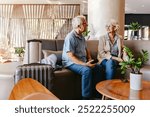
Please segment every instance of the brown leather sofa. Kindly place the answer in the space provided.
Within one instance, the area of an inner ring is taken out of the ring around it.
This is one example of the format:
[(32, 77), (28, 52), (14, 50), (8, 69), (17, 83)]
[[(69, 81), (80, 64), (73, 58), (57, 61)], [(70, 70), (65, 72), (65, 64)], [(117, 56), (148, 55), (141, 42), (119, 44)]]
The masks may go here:
[[(63, 68), (61, 69), (55, 70), (54, 73), (53, 85), (52, 92), (60, 99), (81, 99), (81, 80), (80, 76), (74, 73), (67, 69)], [(64, 40), (47, 40), (41, 39), (42, 43), (42, 51), (45, 50), (51, 50), (51, 53), (57, 54), (58, 58), (57, 56), (58, 61), (57, 64), (61, 65), (61, 55), (63, 47)], [(87, 43), (88, 47), (91, 52), (91, 54), (92, 58), (96, 59), (97, 57), (98, 41), (96, 40), (88, 40)], [(43, 55), (42, 53), (42, 57), (43, 59)]]
[[(60, 99), (81, 99), (81, 79), (79, 75), (75, 74), (69, 70), (63, 68), (54, 71), (54, 78), (53, 82), (54, 86), (52, 92)], [(58, 57), (58, 64), (61, 64), (61, 53), (63, 46), (64, 40), (47, 40), (41, 39), (42, 43), (42, 50), (52, 50), (52, 53), (57, 54), (58, 54), (57, 52), (59, 52), (59, 55), (57, 55)], [(127, 40), (129, 41), (124, 41), (124, 44), (130, 48), (136, 53), (138, 51), (142, 49), (147, 50), (148, 50), (150, 54), (150, 41), (138, 40)], [(98, 42), (98, 40), (88, 40), (87, 43), (87, 45), (91, 53), (92, 58), (95, 59), (97, 58)], [(149, 79), (150, 79), (148, 76), (150, 76), (150, 59), (142, 69), (141, 71), (144, 73), (144, 79), (148, 80)], [(119, 69), (116, 75), (116, 79), (117, 78), (123, 77), (120, 75), (120, 71)], [(126, 75), (126, 77), (129, 77), (129, 75)], [(43, 55), (42, 56), (43, 58)]]

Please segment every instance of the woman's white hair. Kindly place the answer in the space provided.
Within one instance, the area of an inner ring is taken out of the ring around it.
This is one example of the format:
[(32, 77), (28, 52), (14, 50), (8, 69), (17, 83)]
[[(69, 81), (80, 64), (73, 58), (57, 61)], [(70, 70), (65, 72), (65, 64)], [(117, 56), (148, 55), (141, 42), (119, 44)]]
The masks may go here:
[(113, 19), (112, 19), (106, 24), (106, 28), (108, 31), (109, 26), (115, 26), (115, 31), (118, 31), (119, 29), (119, 25), (117, 21)]
[(75, 29), (79, 27), (81, 24), (82, 26), (84, 19), (85, 21), (85, 16), (81, 15), (77, 16), (72, 19), (72, 25), (73, 29)]

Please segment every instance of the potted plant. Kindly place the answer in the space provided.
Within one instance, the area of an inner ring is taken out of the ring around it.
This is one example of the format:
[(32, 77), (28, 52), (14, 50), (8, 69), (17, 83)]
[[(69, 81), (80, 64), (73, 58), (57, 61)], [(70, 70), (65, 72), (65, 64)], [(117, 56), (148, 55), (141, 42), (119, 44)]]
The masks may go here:
[(90, 31), (89, 32), (88, 28), (85, 30), (86, 31), (81, 34), (86, 38), (84, 39), (88, 40)]
[(126, 70), (130, 68), (131, 69), (130, 78), (130, 88), (136, 90), (141, 90), (142, 88), (141, 79), (142, 81), (141, 77), (142, 79), (142, 72), (141, 74), (140, 70), (142, 67), (144, 63), (148, 61), (148, 51), (144, 50), (140, 51), (142, 52), (137, 53), (137, 56), (134, 55), (130, 48), (129, 48), (125, 46), (124, 49), (124, 51), (127, 55), (125, 60), (119, 63), (121, 67), (122, 72), (120, 73), (125, 74)]
[(130, 22), (129, 29), (132, 30), (137, 31), (138, 30), (142, 27), (141, 26), (138, 22), (132, 22), (131, 24)]
[(132, 22), (131, 24), (130, 22), (129, 29), (132, 30), (131, 34), (131, 38), (133, 38), (137, 37), (138, 39), (139, 35), (139, 30), (141, 27), (141, 25), (137, 22)]
[(23, 47), (15, 47), (15, 54), (19, 55), (18, 56), (18, 61), (21, 61), (24, 53), (25, 52)]

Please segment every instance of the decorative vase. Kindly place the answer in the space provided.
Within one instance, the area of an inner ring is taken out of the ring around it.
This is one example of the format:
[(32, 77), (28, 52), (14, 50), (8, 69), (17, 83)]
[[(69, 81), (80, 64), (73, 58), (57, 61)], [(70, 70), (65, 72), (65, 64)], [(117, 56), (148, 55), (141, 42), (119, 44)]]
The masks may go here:
[(134, 40), (138, 39), (139, 37), (139, 30), (132, 30), (131, 33), (131, 39)]
[(130, 89), (137, 90), (142, 90), (142, 80), (143, 74), (136, 74), (130, 73)]

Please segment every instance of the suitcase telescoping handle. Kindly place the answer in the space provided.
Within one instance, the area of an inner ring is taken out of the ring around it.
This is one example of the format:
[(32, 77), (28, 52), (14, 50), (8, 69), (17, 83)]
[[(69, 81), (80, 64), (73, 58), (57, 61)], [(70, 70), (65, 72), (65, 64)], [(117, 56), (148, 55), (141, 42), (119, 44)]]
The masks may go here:
[(41, 60), (41, 49), (42, 41), (35, 39), (31, 40), (26, 41), (29, 43), (27, 43), (28, 45), (28, 58), (27, 62), (28, 64), (31, 63), (35, 63)]

